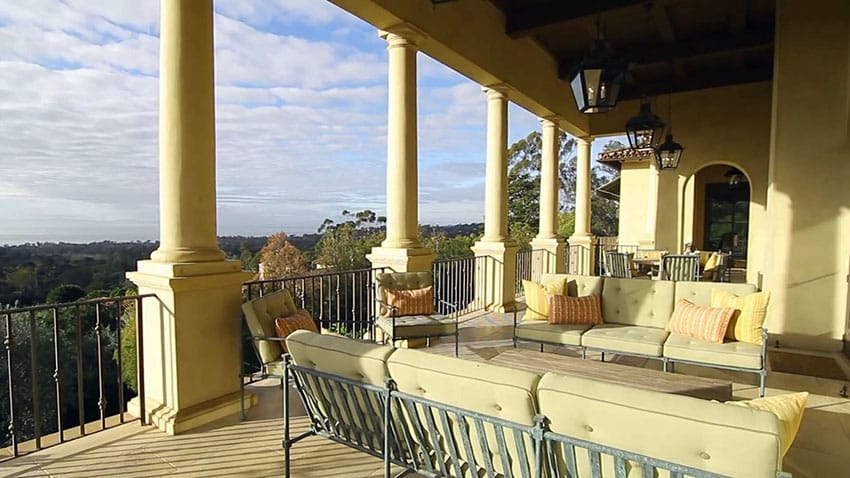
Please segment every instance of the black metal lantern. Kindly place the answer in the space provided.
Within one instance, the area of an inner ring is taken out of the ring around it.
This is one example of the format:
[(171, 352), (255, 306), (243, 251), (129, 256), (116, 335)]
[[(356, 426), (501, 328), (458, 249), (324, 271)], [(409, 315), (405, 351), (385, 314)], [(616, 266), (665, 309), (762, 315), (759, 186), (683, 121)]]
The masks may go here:
[(664, 143), (656, 148), (656, 157), (659, 170), (669, 170), (676, 169), (681, 159), (684, 149), (681, 144), (674, 141), (672, 134), (666, 134)]
[(610, 111), (616, 106), (618, 95), (625, 76), (625, 65), (621, 60), (612, 58), (603, 40), (597, 39), (594, 43), (589, 56), (582, 60), (570, 77), (570, 83), (572, 91), (578, 110), (583, 113), (600, 113)]
[(664, 131), (665, 125), (658, 116), (651, 112), (651, 104), (647, 101), (641, 101), (639, 114), (631, 118), (626, 122), (625, 129), (628, 139), (630, 147), (634, 149), (646, 148), (650, 147), (655, 148), (661, 142), (661, 138)]

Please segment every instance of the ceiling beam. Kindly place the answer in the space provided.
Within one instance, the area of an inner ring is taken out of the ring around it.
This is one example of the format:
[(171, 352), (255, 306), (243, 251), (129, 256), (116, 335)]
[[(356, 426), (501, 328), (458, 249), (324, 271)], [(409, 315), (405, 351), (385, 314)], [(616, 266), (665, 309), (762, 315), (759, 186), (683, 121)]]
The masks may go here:
[(598, 0), (583, 2), (570, 2), (562, 0), (551, 0), (545, 3), (537, 2), (523, 2), (523, 6), (510, 11), (506, 15), (506, 34), (515, 39), (532, 35), (538, 29), (554, 24), (603, 13), (607, 11), (625, 8), (646, 3), (647, 0)]
[[(634, 45), (627, 48), (614, 48), (614, 55), (625, 60), (631, 65), (641, 65), (665, 62), (674, 62), (690, 58), (724, 52), (742, 50), (771, 45), (774, 40), (774, 31), (771, 24), (770, 28), (763, 28), (731, 34), (727, 32), (706, 36), (687, 42), (682, 41), (675, 43), (658, 43), (647, 45)], [(560, 78), (566, 78), (580, 62), (582, 58), (568, 58), (559, 62), (559, 74)]]
[(763, 65), (748, 70), (733, 69), (714, 72), (710, 74), (694, 75), (685, 80), (676, 80), (672, 87), (669, 79), (648, 83), (643, 83), (634, 86), (624, 85), (619, 97), (620, 101), (640, 98), (644, 96), (655, 96), (673, 93), (740, 84), (767, 81), (773, 77), (773, 65)]

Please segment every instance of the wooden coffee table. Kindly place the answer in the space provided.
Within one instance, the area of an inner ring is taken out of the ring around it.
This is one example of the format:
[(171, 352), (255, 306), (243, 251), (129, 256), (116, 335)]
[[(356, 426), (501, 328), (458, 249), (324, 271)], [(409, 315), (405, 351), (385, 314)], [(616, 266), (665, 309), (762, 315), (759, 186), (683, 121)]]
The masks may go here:
[(539, 373), (552, 372), (568, 375), (573, 375), (630, 386), (635, 388), (689, 396), (709, 400), (727, 401), (732, 399), (732, 383), (728, 381), (691, 376), (592, 360), (585, 360), (555, 354), (523, 349), (510, 349), (499, 354), (488, 361), (490, 363)]

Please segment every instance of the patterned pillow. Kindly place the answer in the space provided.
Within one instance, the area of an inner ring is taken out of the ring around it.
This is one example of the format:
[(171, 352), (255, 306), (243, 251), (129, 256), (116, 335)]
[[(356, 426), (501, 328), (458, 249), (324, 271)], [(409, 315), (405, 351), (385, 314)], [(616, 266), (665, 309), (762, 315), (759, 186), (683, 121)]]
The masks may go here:
[(526, 280), (522, 280), (526, 305), (526, 311), (524, 319), (547, 320), (549, 315), (549, 295), (565, 295), (565, 288), (566, 278), (558, 278), (544, 284)]
[(692, 337), (710, 342), (722, 343), (728, 326), (735, 310), (731, 308), (713, 308), (696, 305), (685, 299), (680, 299), (676, 304), (674, 311), (665, 329), (670, 332)]
[(600, 295), (591, 295), (579, 297), (573, 297), (562, 295), (551, 295), (549, 298), (549, 316), (548, 320), (550, 324), (573, 324), (596, 325), (603, 324)]
[(432, 315), (434, 311), (433, 287), (429, 286), (421, 289), (386, 289), (387, 301), (390, 305), (396, 306), (395, 316), (425, 315)]
[(769, 411), (775, 414), (780, 422), (780, 439), (782, 446), (782, 452), (783, 456), (787, 453), (799, 429), (808, 396), (808, 392), (801, 392), (799, 393), (782, 395), (778, 396), (760, 398), (742, 401), (727, 401), (726, 404), (756, 409)]
[[(278, 337), (287, 338), (293, 331), (305, 329), (315, 332), (319, 332), (317, 326), (311, 315), (307, 310), (299, 309), (293, 315), (285, 317), (280, 317), (275, 319), (275, 329)], [(287, 351), (285, 342), (279, 342), (284, 351)]]
[(711, 289), (710, 307), (730, 307), (739, 311), (731, 320), (725, 336), (730, 339), (761, 345), (762, 341), (761, 329), (765, 321), (770, 294), (766, 291), (740, 296), (718, 289)]

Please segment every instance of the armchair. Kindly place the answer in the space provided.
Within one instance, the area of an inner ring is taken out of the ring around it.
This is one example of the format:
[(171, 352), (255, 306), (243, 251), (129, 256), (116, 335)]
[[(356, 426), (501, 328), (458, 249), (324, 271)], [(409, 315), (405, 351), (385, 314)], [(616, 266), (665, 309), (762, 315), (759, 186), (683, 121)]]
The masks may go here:
[[(389, 341), (393, 343), (399, 340), (425, 338), (429, 347), (431, 337), (455, 336), (455, 355), (458, 356), (458, 324), (457, 315), (453, 318), (435, 313), (434, 287), (433, 274), (429, 272), (393, 272), (376, 274), (376, 299), (378, 303), (378, 315), (375, 320), (375, 327), (383, 332), (384, 342)], [(452, 310), (456, 310), (457, 306), (437, 298), (437, 302)]]

